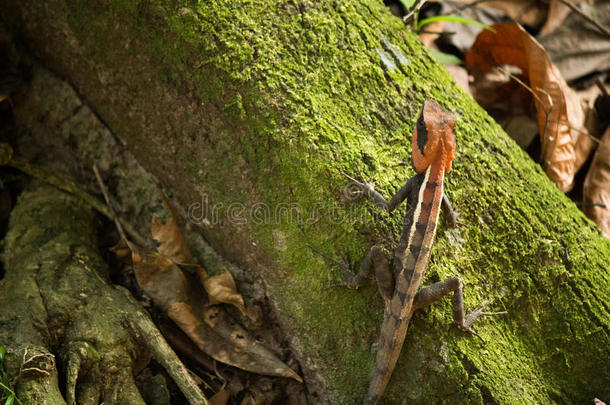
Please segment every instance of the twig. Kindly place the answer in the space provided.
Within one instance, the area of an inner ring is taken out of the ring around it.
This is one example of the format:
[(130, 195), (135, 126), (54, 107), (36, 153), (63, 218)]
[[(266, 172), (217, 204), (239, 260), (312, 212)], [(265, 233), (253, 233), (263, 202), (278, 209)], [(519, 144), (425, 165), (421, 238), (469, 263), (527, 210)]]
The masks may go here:
[(188, 403), (192, 405), (210, 405), (208, 400), (190, 375), (188, 370), (180, 360), (155, 326), (149, 317), (142, 314), (135, 314), (130, 323), (133, 328), (141, 335), (152, 356), (167, 372), (187, 399)]
[(598, 87), (603, 95), (603, 96), (608, 97), (609, 95), (609, 94), (605, 87), (603, 83), (598, 76), (595, 80), (595, 82)]
[(420, 10), (427, 0), (419, 0), (419, 2), (415, 5), (413, 7), (402, 19), (405, 24), (409, 23), (419, 11)]
[(93, 170), (103, 195), (106, 202), (107, 207), (118, 231), (120, 235), (125, 241), (130, 249), (130, 250), (134, 251), (133, 245), (128, 239), (120, 222), (117, 215), (112, 206), (108, 192), (96, 164), (93, 164)]
[(578, 7), (569, 0), (558, 0), (562, 3), (569, 7), (573, 11), (595, 26), (599, 30), (610, 38), (610, 30), (609, 30), (598, 22), (593, 18), (585, 13)]
[[(97, 211), (109, 219), (114, 220), (106, 205), (71, 181), (47, 172), (37, 166), (18, 156), (13, 156), (12, 149), (8, 144), (2, 143), (0, 147), (4, 156), (1, 165), (12, 167), (38, 180), (52, 185), (62, 190), (78, 197)], [(134, 242), (142, 246), (147, 246), (146, 239), (141, 236), (127, 221), (119, 218), (119, 220)]]

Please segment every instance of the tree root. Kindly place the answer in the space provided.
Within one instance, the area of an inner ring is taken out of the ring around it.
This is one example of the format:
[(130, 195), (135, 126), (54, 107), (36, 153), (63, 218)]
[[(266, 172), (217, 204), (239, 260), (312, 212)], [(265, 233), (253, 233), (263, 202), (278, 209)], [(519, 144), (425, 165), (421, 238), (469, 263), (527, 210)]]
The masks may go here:
[(151, 357), (163, 366), (191, 404), (208, 404), (206, 399), (142, 307), (123, 288), (110, 285), (106, 278), (107, 270), (97, 251), (96, 235), (98, 222), (91, 208), (76, 199), (52, 187), (38, 186), (21, 195), (11, 217), (4, 252), (6, 275), (0, 282), (0, 345), (7, 349), (5, 367), (14, 384), (17, 397), (22, 404), (71, 404), (145, 404), (133, 379), (147, 364)]

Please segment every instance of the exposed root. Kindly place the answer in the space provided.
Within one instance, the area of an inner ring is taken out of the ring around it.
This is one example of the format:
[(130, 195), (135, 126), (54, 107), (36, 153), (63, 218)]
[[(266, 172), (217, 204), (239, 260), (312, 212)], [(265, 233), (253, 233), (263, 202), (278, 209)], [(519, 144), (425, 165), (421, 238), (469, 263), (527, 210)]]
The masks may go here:
[[(70, 404), (145, 404), (133, 377), (142, 371), (152, 356), (164, 367), (191, 404), (207, 404), (207, 400), (178, 358), (165, 341), (143, 308), (122, 288), (107, 284), (105, 264), (98, 255), (95, 237), (97, 220), (92, 210), (78, 200), (50, 187), (38, 187), (34, 191), (24, 192), (12, 213), (5, 247), (6, 277), (0, 281), (0, 345), (7, 348), (6, 364), (8, 373), (15, 380), (15, 391), (21, 403), (41, 405)], [(65, 374), (65, 387), (58, 384), (58, 369)]]

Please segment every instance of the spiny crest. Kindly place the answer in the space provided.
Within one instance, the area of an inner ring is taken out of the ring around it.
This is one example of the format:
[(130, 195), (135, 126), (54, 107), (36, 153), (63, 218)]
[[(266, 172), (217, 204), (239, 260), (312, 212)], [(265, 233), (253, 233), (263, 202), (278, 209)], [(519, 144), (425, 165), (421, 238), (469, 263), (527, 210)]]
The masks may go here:
[(454, 130), (455, 122), (452, 114), (446, 111), (435, 101), (428, 99), (423, 104), (417, 122), (413, 137), (412, 154), (413, 166), (418, 173), (422, 173), (434, 162), (438, 160), (442, 161), (446, 172), (450, 172), (452, 162), (454, 158), (455, 144)]

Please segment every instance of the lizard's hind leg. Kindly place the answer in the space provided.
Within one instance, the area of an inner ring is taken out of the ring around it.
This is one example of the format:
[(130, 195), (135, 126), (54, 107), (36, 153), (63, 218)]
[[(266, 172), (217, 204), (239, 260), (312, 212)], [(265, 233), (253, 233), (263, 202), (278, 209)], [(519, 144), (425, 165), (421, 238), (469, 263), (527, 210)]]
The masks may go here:
[(452, 303), (453, 318), (458, 327), (475, 335), (481, 339), (485, 343), (484, 339), (472, 329), (472, 326), (477, 319), (482, 316), (486, 316), (506, 314), (506, 311), (498, 312), (484, 312), (483, 309), (489, 304), (489, 300), (469, 314), (465, 316), (463, 300), (463, 284), (460, 278), (456, 276), (435, 283), (419, 291), (415, 297), (413, 306), (414, 310), (428, 306), (437, 301), (449, 293), (453, 292)]
[(390, 269), (389, 261), (386, 253), (381, 247), (376, 245), (371, 248), (363, 260), (357, 272), (354, 272), (346, 260), (328, 255), (309, 245), (310, 248), (319, 254), (332, 261), (341, 268), (343, 275), (344, 283), (340, 284), (351, 289), (358, 289), (370, 275), (372, 269), (374, 271), (380, 293), (386, 301), (390, 299), (393, 294), (394, 288), (394, 277)]
[[(359, 272), (355, 274), (351, 271), (346, 277), (346, 282), (349, 288), (357, 288), (364, 277), (368, 277), (372, 268), (375, 272), (375, 276), (380, 294), (381, 294), (385, 301), (388, 301), (393, 295), (395, 283), (393, 274), (391, 270), (387, 256), (383, 249), (379, 246), (376, 245), (371, 248), (360, 266)], [(350, 286), (350, 280), (352, 283), (353, 287)], [(347, 279), (351, 276), (352, 280)]]
[(379, 292), (385, 301), (388, 301), (394, 293), (394, 275), (390, 269), (390, 263), (386, 254), (380, 246), (374, 245), (361, 263), (360, 269), (354, 277), (357, 281), (362, 278), (361, 274), (366, 273), (370, 273), (372, 267), (375, 271), (375, 277), (377, 280), (377, 287), (379, 288)]

